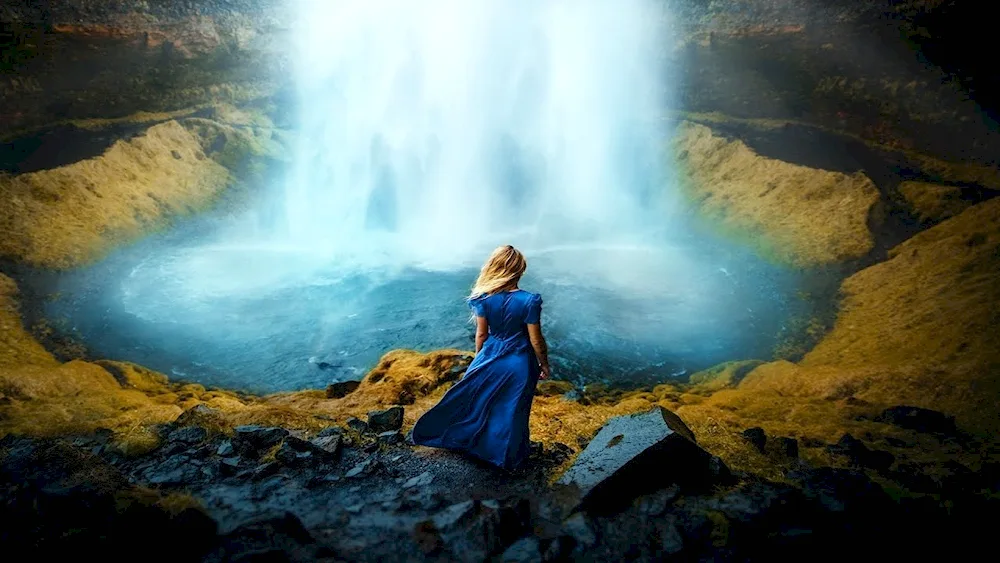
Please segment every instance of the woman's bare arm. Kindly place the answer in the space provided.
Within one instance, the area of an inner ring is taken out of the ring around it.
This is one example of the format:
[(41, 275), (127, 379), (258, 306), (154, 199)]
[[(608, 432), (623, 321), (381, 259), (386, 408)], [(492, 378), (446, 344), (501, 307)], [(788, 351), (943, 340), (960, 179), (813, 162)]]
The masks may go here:
[(540, 379), (547, 379), (550, 374), (550, 368), (549, 364), (547, 343), (542, 333), (540, 322), (535, 324), (527, 324), (530, 341), (541, 368)]
[(488, 325), (486, 317), (476, 317), (477, 323), (475, 342), (475, 352), (477, 356), (488, 336)]

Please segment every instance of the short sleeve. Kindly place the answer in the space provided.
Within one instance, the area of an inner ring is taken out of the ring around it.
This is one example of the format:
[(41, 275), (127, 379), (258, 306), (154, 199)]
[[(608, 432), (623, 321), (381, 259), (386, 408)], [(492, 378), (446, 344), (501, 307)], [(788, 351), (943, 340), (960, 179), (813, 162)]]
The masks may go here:
[(527, 310), (525, 320), (525, 324), (536, 324), (540, 322), (541, 310), (543, 301), (540, 295), (534, 293), (529, 299), (527, 305)]
[(486, 313), (485, 300), (476, 298), (476, 299), (470, 300), (469, 305), (472, 310), (477, 317), (487, 317)]

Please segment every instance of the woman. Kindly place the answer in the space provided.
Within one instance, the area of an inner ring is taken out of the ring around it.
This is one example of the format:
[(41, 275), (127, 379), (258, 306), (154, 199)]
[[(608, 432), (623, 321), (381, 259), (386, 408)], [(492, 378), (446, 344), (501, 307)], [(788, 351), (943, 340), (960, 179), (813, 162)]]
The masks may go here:
[(412, 432), (413, 443), (417, 444), (463, 451), (508, 470), (515, 468), (526, 458), (529, 451), (528, 419), (537, 381), (550, 376), (546, 342), (541, 332), (540, 319), (542, 300), (540, 296), (520, 289), (518, 283), (526, 268), (524, 256), (511, 245), (496, 248), (483, 267), (468, 300), (476, 318), (476, 354), (464, 377), (451, 388), (440, 401), (417, 421)]

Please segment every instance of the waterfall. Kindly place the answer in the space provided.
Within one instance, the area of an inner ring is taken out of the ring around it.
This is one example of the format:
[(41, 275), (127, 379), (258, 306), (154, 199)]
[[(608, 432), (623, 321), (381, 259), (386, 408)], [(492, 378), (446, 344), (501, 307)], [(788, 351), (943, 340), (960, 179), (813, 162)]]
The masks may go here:
[(455, 267), (473, 265), (495, 245), (511, 242), (535, 249), (561, 244), (639, 240), (664, 221), (663, 133), (659, 114), (664, 102), (664, 70), (657, 54), (663, 49), (665, 17), (661, 2), (650, 0), (420, 0), (298, 0), (301, 29), (297, 32), (295, 79), (299, 97), (301, 135), (283, 197), (281, 236), (291, 245), (325, 253), (331, 257)]

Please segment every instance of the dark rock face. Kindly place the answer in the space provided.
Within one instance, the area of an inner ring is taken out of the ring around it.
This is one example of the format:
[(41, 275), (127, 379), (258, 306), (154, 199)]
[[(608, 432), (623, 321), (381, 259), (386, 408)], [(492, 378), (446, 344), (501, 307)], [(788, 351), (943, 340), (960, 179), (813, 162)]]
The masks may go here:
[(881, 422), (920, 432), (932, 433), (953, 436), (959, 434), (954, 418), (937, 411), (911, 406), (894, 406), (884, 410), (875, 420)]
[(767, 443), (767, 437), (764, 430), (758, 427), (755, 427), (744, 430), (742, 433), (743, 438), (747, 440), (755, 449), (761, 453), (765, 452), (766, 441)]
[(5, 33), (0, 38), (5, 64), (14, 71), (0, 76), (0, 138), (16, 130), (29, 129), (64, 120), (123, 117), (138, 112), (167, 112), (215, 102), (244, 103), (272, 95), (280, 89), (280, 72), (289, 56), (285, 34), (295, 11), (276, 0), (203, 0), (196, 2), (91, 2), (84, 0), (57, 0), (43, 3), (23, 0), (2, 3), (0, 17)]
[(327, 398), (342, 398), (354, 391), (359, 387), (360, 383), (359, 381), (343, 381), (330, 384), (327, 388), (326, 393)]
[(369, 429), (374, 432), (379, 433), (399, 430), (403, 422), (403, 408), (399, 406), (395, 406), (382, 410), (369, 412), (367, 424)]
[(259, 457), (272, 448), (278, 445), (288, 435), (288, 431), (282, 428), (274, 427), (264, 427), (249, 425), (237, 427), (232, 440), (233, 447), (239, 455), (249, 457)]
[(712, 480), (712, 472), (709, 467), (712, 457), (698, 446), (690, 429), (674, 414), (660, 406), (644, 413), (628, 416), (617, 417), (608, 421), (577, 459), (573, 466), (559, 479), (558, 484), (579, 488), (582, 497), (581, 504), (589, 509), (613, 510), (644, 492), (676, 483), (686, 486), (704, 485)]

